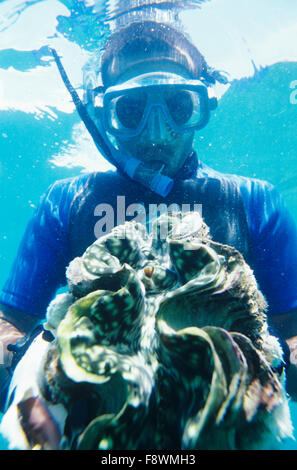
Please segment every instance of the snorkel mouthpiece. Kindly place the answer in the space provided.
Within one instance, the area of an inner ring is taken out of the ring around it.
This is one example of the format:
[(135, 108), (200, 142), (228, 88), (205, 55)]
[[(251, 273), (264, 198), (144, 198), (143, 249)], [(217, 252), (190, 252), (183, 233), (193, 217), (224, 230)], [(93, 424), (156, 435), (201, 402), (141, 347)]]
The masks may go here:
[(165, 175), (161, 174), (161, 170), (157, 171), (153, 170), (144, 163), (139, 160), (134, 158), (130, 158), (127, 162), (125, 168), (125, 172), (134, 180), (147, 187), (162, 197), (166, 197), (172, 189), (174, 182), (172, 179)]
[(169, 194), (172, 189), (174, 182), (172, 179), (165, 175), (160, 174), (162, 173), (157, 173), (153, 178), (153, 179), (150, 186), (153, 191), (162, 196), (165, 197)]
[(77, 93), (71, 84), (59, 57), (55, 49), (51, 49), (55, 61), (61, 77), (69, 93), (81, 119), (84, 123), (94, 142), (98, 149), (109, 162), (130, 178), (146, 187), (152, 191), (163, 197), (167, 196), (173, 187), (174, 181), (170, 178), (157, 171), (153, 170), (147, 165), (135, 158), (128, 156), (114, 148), (104, 132), (100, 133), (99, 129), (90, 115), (86, 107), (80, 99)]
[(117, 160), (118, 164), (125, 174), (129, 176), (133, 180), (139, 183), (148, 188), (152, 191), (163, 197), (166, 197), (172, 189), (174, 183), (173, 179), (165, 175), (161, 174), (160, 170), (156, 171), (151, 169), (148, 165), (138, 159), (131, 157), (130, 158), (125, 155), (118, 150), (114, 149), (114, 158)]

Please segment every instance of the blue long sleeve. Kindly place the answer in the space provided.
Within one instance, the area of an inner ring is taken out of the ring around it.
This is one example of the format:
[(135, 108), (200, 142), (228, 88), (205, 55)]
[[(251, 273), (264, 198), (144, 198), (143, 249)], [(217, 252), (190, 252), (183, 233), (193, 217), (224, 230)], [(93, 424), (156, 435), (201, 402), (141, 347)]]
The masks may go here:
[(38, 208), (27, 227), (8, 278), (0, 294), (0, 302), (30, 314), (43, 318), (47, 307), (59, 287), (65, 284), (65, 268), (70, 261), (69, 256), (67, 230), (69, 208), (75, 194), (79, 189), (82, 179), (56, 181), (48, 190), (42, 198)]

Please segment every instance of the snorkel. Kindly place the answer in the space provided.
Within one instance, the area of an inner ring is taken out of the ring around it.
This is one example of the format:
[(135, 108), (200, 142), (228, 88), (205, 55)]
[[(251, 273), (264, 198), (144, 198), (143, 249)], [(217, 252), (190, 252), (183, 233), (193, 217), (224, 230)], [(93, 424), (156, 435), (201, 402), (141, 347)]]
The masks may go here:
[(90, 115), (85, 105), (83, 104), (76, 91), (71, 84), (69, 79), (58, 55), (55, 49), (51, 49), (51, 51), (62, 79), (70, 95), (78, 113), (86, 128), (90, 134), (97, 148), (110, 163), (115, 166), (126, 175), (133, 180), (138, 182), (152, 191), (163, 197), (167, 196), (173, 187), (174, 181), (166, 175), (162, 175), (160, 172), (153, 170), (145, 163), (133, 157), (130, 157), (114, 147), (107, 137), (100, 122), (95, 124), (94, 120)]

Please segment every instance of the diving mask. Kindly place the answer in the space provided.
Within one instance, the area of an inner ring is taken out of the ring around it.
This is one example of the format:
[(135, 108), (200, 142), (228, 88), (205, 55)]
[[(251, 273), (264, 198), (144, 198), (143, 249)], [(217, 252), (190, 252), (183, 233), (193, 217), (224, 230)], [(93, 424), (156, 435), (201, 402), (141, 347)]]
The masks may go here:
[(175, 132), (180, 133), (200, 129), (206, 125), (210, 116), (210, 111), (216, 108), (217, 104), (216, 98), (209, 98), (207, 87), (199, 80), (188, 80), (177, 74), (161, 72), (157, 73), (148, 73), (133, 78), (115, 86), (110, 87), (102, 94), (101, 86), (94, 90), (94, 105), (103, 108), (103, 119), (105, 130), (116, 137), (129, 138), (141, 134), (153, 109), (161, 110), (169, 125)]

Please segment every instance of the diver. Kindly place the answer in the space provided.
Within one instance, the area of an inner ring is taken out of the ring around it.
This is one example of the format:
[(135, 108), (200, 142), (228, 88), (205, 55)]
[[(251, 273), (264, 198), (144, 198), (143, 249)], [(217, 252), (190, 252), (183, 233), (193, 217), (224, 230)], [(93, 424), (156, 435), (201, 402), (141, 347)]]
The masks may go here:
[(95, 241), (94, 227), (98, 219), (96, 208), (100, 203), (109, 204), (117, 211), (117, 195), (125, 196), (126, 205), (137, 203), (147, 208), (150, 204), (202, 204), (202, 217), (210, 228), (213, 240), (233, 246), (241, 252), (252, 269), (269, 306), (268, 315), (269, 323), (280, 337), (287, 355), (287, 389), (293, 398), (297, 397), (296, 367), (292, 359), (296, 345), (294, 338), (297, 334), (297, 231), (293, 220), (277, 191), (268, 182), (232, 175), (226, 175), (213, 170), (202, 162), (194, 149), (194, 134), (206, 125), (217, 102), (210, 95), (212, 85), (224, 77), (209, 67), (202, 55), (184, 34), (168, 25), (147, 20), (132, 23), (111, 34), (101, 58), (85, 83), (86, 93), (85, 103), (75, 102), (78, 110), (99, 149), (118, 170), (104, 173), (96, 172), (56, 182), (48, 189), (27, 228), (9, 276), (0, 294), (0, 339), (4, 355), (3, 363), (0, 368), (0, 378), (3, 394), (15, 355), (13, 346), (25, 340), (44, 319), (47, 307), (58, 289), (66, 284), (65, 269), (73, 258), (81, 255), (89, 245)]

